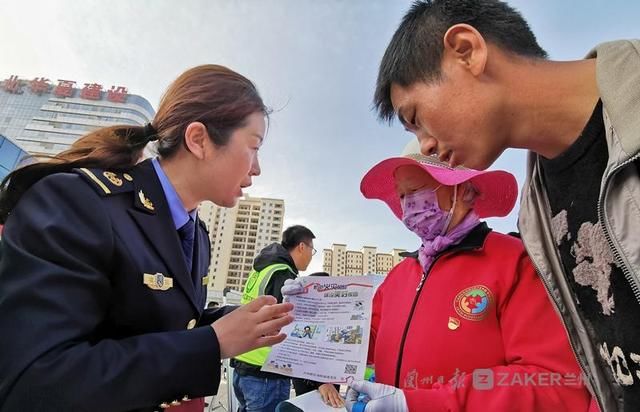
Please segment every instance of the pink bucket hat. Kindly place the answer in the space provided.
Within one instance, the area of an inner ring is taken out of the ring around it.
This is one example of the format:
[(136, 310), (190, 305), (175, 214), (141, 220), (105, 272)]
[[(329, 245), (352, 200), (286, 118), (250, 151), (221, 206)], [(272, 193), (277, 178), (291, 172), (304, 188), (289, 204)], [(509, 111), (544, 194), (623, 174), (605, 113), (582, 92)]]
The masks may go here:
[(404, 157), (396, 157), (383, 160), (368, 171), (361, 181), (360, 189), (365, 198), (383, 200), (398, 218), (402, 218), (401, 202), (396, 190), (394, 173), (400, 166), (411, 165), (419, 166), (438, 182), (446, 186), (451, 186), (470, 181), (480, 194), (475, 198), (473, 209), (480, 218), (505, 216), (513, 209), (517, 196), (517, 182), (513, 175), (505, 171), (482, 171), (460, 167), (452, 168), (434, 157), (417, 154), (411, 154)]

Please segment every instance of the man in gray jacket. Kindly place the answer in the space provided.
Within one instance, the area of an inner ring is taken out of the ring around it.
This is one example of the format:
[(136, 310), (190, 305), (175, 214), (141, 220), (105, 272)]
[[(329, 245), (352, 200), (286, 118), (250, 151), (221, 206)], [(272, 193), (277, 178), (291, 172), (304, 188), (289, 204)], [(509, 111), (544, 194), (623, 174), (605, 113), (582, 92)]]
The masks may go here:
[(415, 2), (394, 34), (380, 65), (374, 102), (381, 119), (391, 121), (396, 116), (418, 139), (422, 153), (435, 155), (451, 164), (480, 169), (488, 168), (507, 147), (530, 149), (528, 178), (523, 191), (519, 225), (526, 248), (562, 319), (587, 383), (594, 396), (593, 409), (598, 405), (602, 411), (640, 411), (640, 41), (620, 41), (602, 44), (593, 49), (583, 61), (549, 62), (523, 17), (507, 4), (496, 0), (435, 0)]

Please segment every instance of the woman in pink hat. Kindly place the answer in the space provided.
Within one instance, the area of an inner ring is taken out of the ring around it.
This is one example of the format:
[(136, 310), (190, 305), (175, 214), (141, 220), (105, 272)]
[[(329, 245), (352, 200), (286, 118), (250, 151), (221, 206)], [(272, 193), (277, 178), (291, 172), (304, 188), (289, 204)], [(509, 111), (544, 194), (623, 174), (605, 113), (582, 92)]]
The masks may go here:
[(362, 180), (361, 190), (366, 198), (383, 200), (408, 229), (422, 240), (421, 248), (392, 269), (374, 297), (368, 360), (375, 365), (375, 383), (362, 381), (353, 382), (347, 396), (348, 410), (352, 410), (359, 393), (367, 398), (366, 412), (483, 410), (490, 411), (587, 411), (589, 395), (580, 378), (580, 369), (572, 352), (564, 327), (549, 301), (542, 281), (536, 274), (519, 239), (492, 231), (480, 218), (506, 216), (513, 208), (517, 195), (517, 185), (514, 177), (505, 171), (478, 171), (459, 167), (451, 168), (431, 157), (411, 155), (404, 157), (387, 159), (371, 169)]

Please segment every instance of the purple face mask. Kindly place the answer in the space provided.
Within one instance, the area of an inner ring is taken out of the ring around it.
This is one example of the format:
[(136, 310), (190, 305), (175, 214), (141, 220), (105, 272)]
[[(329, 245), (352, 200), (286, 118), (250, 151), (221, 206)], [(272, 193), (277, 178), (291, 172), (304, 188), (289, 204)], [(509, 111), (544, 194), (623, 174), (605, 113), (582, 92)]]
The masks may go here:
[(457, 193), (457, 185), (454, 191), (454, 200), (451, 209), (447, 212), (441, 210), (439, 206), (436, 191), (442, 186), (439, 186), (435, 189), (424, 189), (405, 195), (402, 200), (403, 215), (402, 220), (406, 227), (420, 237), (423, 241), (429, 241), (434, 239), (438, 236), (443, 235), (448, 227), (451, 221), (456, 201)]
[(419, 251), (419, 259), (426, 274), (429, 269), (436, 255), (451, 245), (459, 243), (479, 222), (479, 217), (471, 210), (457, 226), (448, 231), (452, 219), (457, 199), (457, 186), (454, 187), (454, 195), (452, 207), (448, 212), (440, 210), (436, 193), (440, 186), (435, 189), (424, 189), (404, 196), (402, 203), (403, 215), (402, 220), (406, 227), (420, 237), (422, 245)]

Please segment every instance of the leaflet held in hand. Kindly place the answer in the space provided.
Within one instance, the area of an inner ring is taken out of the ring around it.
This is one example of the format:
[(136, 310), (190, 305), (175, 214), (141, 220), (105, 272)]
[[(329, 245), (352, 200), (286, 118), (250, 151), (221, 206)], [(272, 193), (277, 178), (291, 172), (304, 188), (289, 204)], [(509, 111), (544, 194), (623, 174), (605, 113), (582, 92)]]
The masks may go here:
[(290, 296), (289, 301), (294, 304), (294, 322), (281, 330), (287, 335), (285, 341), (273, 347), (262, 369), (264, 371), (321, 382), (346, 383), (348, 378), (363, 379), (365, 373), (370, 329), (372, 300), (374, 291), (374, 278), (367, 276), (325, 277), (307, 276), (297, 278), (303, 282), (304, 289), (302, 293)]

